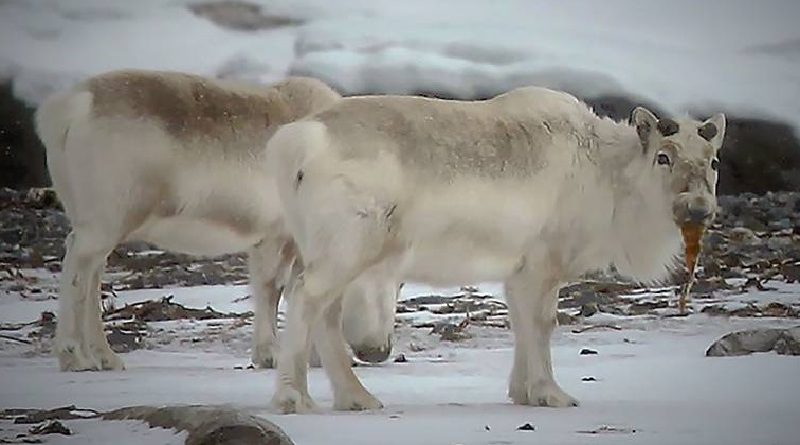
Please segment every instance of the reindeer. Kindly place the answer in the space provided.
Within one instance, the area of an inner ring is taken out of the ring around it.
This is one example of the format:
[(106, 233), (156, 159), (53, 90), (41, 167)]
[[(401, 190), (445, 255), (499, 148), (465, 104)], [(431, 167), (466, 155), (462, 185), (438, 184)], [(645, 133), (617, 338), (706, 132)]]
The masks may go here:
[[(123, 369), (123, 362), (108, 346), (101, 319), (99, 286), (108, 253), (119, 243), (141, 239), (171, 251), (210, 256), (248, 251), (249, 269), (255, 304), (253, 362), (260, 367), (274, 367), (277, 308), (282, 290), (303, 267), (293, 242), (283, 222), (274, 181), (264, 163), (266, 142), (279, 125), (294, 121), (340, 100), (340, 96), (320, 81), (296, 76), (268, 87), (234, 83), (174, 72), (123, 70), (92, 77), (68, 91), (50, 96), (36, 112), (36, 129), (46, 148), (51, 179), (72, 226), (61, 276), (55, 349), (62, 371)], [(366, 361), (384, 361), (390, 352), (397, 285), (364, 281), (348, 288), (347, 309), (364, 316), (351, 320), (347, 332), (355, 354)]]
[(316, 346), (333, 387), (335, 410), (380, 409), (381, 403), (367, 391), (349, 367), (340, 330), (342, 291), (354, 281), (367, 277), (380, 282), (414, 281), (440, 285), (503, 280), (516, 344), (507, 395), (517, 404), (556, 407), (578, 406), (578, 401), (561, 389), (554, 378), (549, 341), (556, 324), (558, 288), (612, 262), (620, 271), (645, 283), (659, 280), (674, 266), (681, 247), (679, 226), (688, 222), (708, 225), (716, 210), (717, 155), (725, 130), (725, 116), (719, 113), (703, 123), (686, 117), (660, 120), (644, 107), (633, 110), (630, 123), (601, 118), (571, 94), (526, 86), (484, 101), (453, 101), (403, 96), (349, 97), (306, 119), (281, 127), (268, 144), (268, 163), (274, 171), (286, 221), (306, 265), (288, 302), (286, 336), (282, 338), (273, 404), (284, 413), (315, 411), (306, 383), (309, 332), (314, 328), (327, 332)]

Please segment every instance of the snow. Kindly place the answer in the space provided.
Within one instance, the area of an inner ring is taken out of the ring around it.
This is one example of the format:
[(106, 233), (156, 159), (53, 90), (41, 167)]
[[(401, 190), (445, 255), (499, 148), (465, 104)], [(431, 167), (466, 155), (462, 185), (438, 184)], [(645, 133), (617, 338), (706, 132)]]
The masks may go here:
[[(63, 445), (136, 445), (147, 444), (170, 445), (184, 445), (187, 436), (187, 432), (177, 432), (171, 429), (151, 428), (142, 422), (134, 421), (69, 420), (60, 420), (59, 421), (71, 431), (72, 435), (53, 434), (46, 436), (43, 443)], [(31, 425), (23, 424), (11, 424), (7, 426), (8, 433), (13, 431), (14, 435), (27, 433)], [(9, 442), (13, 443), (24, 443), (22, 442)]]
[[(0, 406), (50, 408), (69, 404), (101, 410), (141, 404), (230, 404), (267, 418), (282, 427), (298, 445), (431, 443), (452, 444), (593, 444), (598, 443), (795, 444), (799, 433), (796, 421), (800, 388), (796, 383), (798, 358), (767, 353), (740, 357), (708, 358), (703, 353), (714, 340), (731, 331), (759, 327), (787, 327), (796, 325), (798, 320), (773, 318), (713, 317), (698, 313), (681, 318), (597, 314), (586, 321), (618, 324), (622, 330), (593, 330), (575, 334), (570, 326), (559, 327), (552, 342), (556, 377), (565, 390), (582, 400), (579, 408), (557, 409), (514, 406), (504, 396), (513, 355), (510, 330), (475, 326), (470, 328), (473, 338), (460, 343), (430, 341), (429, 330), (402, 325), (398, 328), (394, 354), (403, 353), (409, 361), (354, 368), (366, 386), (386, 404), (383, 411), (347, 413), (331, 411), (332, 394), (322, 369), (310, 369), (310, 392), (324, 411), (311, 415), (278, 415), (268, 407), (274, 384), (274, 371), (233, 369), (248, 362), (248, 347), (234, 343), (174, 344), (123, 354), (128, 368), (124, 372), (59, 373), (54, 357), (16, 353), (14, 348), (0, 351)], [(173, 294), (177, 301), (197, 307), (211, 306), (220, 311), (245, 311), (252, 302), (239, 300), (248, 292), (244, 286), (204, 286), (193, 288), (120, 291), (118, 298), (128, 303)], [(82, 420), (68, 423), (77, 435), (50, 443), (110, 443), (108, 438), (123, 437), (131, 443), (180, 443), (182, 436), (168, 430), (150, 430), (137, 423)], [(765, 304), (778, 298), (797, 305), (800, 285), (781, 285), (778, 291), (750, 291), (740, 299)], [(403, 290), (403, 299), (431, 295), (456, 295), (463, 292), (455, 288), (438, 289), (409, 283)], [(9, 321), (23, 322), (32, 320), (26, 313), (16, 312), (16, 319), (7, 312), (13, 295), (0, 297), (0, 311)], [(181, 321), (151, 324), (186, 328), (190, 336), (195, 328)], [(664, 291), (638, 292), (639, 299), (647, 299)], [(579, 355), (581, 348), (595, 349), (598, 355)], [(525, 422), (535, 426), (535, 431), (517, 431)], [(497, 284), (484, 283), (476, 294), (482, 294)], [(55, 303), (50, 300), (29, 305)]]
[[(355, 369), (364, 382), (387, 405), (383, 411), (367, 413), (329, 412), (305, 416), (280, 416), (266, 409), (273, 385), (273, 371), (233, 371), (230, 364), (242, 358), (220, 353), (138, 351), (125, 356), (129, 370), (116, 373), (59, 373), (51, 357), (0, 361), (1, 397), (5, 406), (57, 406), (71, 403), (101, 409), (140, 404), (174, 404), (189, 403), (234, 404), (254, 411), (283, 427), (298, 445), (337, 443), (360, 444), (455, 443), (469, 444), (506, 443), (617, 443), (621, 440), (639, 440), (649, 443), (795, 444), (797, 405), (800, 389), (791, 383), (796, 379), (797, 358), (763, 355), (720, 359), (703, 357), (704, 348), (726, 328), (711, 324), (695, 331), (673, 326), (663, 331), (602, 332), (578, 335), (558, 332), (554, 355), (558, 381), (584, 403), (580, 408), (562, 410), (513, 406), (506, 401), (504, 394), (512, 353), (508, 347), (493, 349), (456, 349), (447, 351), (445, 360), (430, 361), (412, 357), (409, 363), (388, 363), (382, 366)], [(311, 393), (323, 407), (330, 407), (331, 396), (322, 370), (311, 370)], [(629, 439), (608, 432), (600, 437), (576, 432), (595, 429), (603, 425), (636, 430)], [(584, 344), (600, 351), (597, 356), (580, 356), (576, 353)], [(536, 427), (534, 433), (514, 430), (528, 421)], [(583, 376), (596, 376), (597, 382), (581, 382)], [(622, 336), (630, 337), (631, 343), (623, 343)]]
[(156, 444), (163, 445), (184, 445), (187, 433), (160, 428), (152, 428), (140, 422), (134, 421), (63, 421), (65, 425), (72, 430), (73, 435), (68, 437), (58, 436), (48, 439), (46, 443), (66, 445), (105, 445), (109, 444), (124, 445)]
[(796, 76), (800, 65), (800, 3), (792, 0), (749, 1), (733, 0), (642, 2), (633, 0), (538, 2), (513, 0), (488, 6), (484, 1), (352, 0), (329, 2), (318, 0), (254, 1), (271, 14), (288, 16), (307, 21), (302, 26), (247, 32), (224, 29), (186, 9), (189, 0), (170, 1), (18, 0), (0, 2), (0, 74), (13, 77), (15, 94), (35, 104), (51, 92), (92, 74), (124, 67), (178, 70), (272, 83), (290, 73), (316, 75), (348, 93), (390, 92), (395, 93), (437, 92), (465, 98), (495, 94), (519, 85), (534, 84), (564, 89), (583, 96), (620, 95), (638, 97), (675, 112), (689, 111), (705, 114), (717, 110), (786, 120), (795, 125), (800, 124), (800, 77)]

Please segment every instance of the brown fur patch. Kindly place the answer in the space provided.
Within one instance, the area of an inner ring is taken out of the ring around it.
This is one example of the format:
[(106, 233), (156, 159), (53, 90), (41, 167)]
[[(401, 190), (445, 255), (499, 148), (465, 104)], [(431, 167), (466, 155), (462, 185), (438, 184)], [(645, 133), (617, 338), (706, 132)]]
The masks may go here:
[(150, 120), (160, 125), (167, 134), (185, 145), (202, 139), (230, 150), (263, 144), (267, 139), (272, 125), (288, 122), (292, 114), (277, 92), (267, 87), (246, 86), (226, 83), (183, 73), (137, 71), (118, 71), (91, 78), (87, 83), (87, 88), (93, 95), (93, 112), (96, 117), (120, 117), (138, 120)]
[[(350, 141), (351, 145), (341, 148), (345, 157), (374, 157), (381, 151), (372, 146), (375, 140), (387, 145), (379, 148), (395, 154), (401, 163), (416, 166), (421, 171), (440, 178), (451, 178), (464, 175), (494, 178), (529, 176), (542, 168), (544, 163), (542, 148), (551, 142), (554, 126), (569, 125), (564, 122), (532, 121), (518, 118), (502, 107), (489, 102), (444, 101), (415, 97), (394, 97), (389, 101), (380, 97), (346, 98), (330, 109), (318, 114), (317, 120), (326, 123), (333, 138)], [(359, 121), (352, 116), (366, 115), (370, 118)], [(352, 145), (355, 140), (359, 145)]]
[(635, 126), (636, 130), (638, 136), (644, 152), (648, 151), (649, 145), (649, 140), (650, 134), (652, 130), (650, 123), (644, 122)]

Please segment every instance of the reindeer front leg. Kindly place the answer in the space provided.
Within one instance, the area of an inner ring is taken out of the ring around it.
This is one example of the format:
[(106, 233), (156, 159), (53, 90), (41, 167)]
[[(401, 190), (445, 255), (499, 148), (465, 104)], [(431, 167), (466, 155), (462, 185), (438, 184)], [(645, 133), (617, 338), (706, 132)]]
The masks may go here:
[(295, 251), (292, 241), (275, 237), (266, 237), (250, 250), (248, 262), (250, 277), (250, 285), (255, 307), (252, 359), (254, 365), (261, 368), (274, 368), (277, 360), (277, 317), (281, 291), (299, 270), (295, 270), (294, 265)]
[(559, 283), (555, 279), (539, 276), (528, 271), (521, 271), (505, 282), (506, 294), (509, 306), (509, 313), (515, 338), (514, 361), (510, 379), (508, 396), (517, 404), (557, 407), (578, 406), (578, 401), (563, 391), (554, 379), (550, 347), (550, 339), (557, 322), (557, 311)]
[[(342, 332), (342, 296), (339, 296), (325, 311), (322, 324), (318, 328), (316, 338), (316, 344), (325, 370), (332, 384), (334, 395), (334, 409), (341, 410), (358, 410), (379, 409), (383, 407), (382, 403), (366, 390), (352, 370), (350, 356), (347, 352), (345, 338)], [(367, 317), (370, 314), (362, 314)]]
[(303, 278), (299, 278), (288, 301), (286, 316), (286, 326), (281, 339), (277, 369), (277, 381), (272, 403), (279, 411), (286, 414), (293, 413), (305, 413), (318, 410), (308, 392), (308, 385), (307, 376), (311, 343), (310, 338), (312, 329), (320, 323), (323, 312), (330, 303), (327, 293), (313, 294), (309, 291), (307, 281)]

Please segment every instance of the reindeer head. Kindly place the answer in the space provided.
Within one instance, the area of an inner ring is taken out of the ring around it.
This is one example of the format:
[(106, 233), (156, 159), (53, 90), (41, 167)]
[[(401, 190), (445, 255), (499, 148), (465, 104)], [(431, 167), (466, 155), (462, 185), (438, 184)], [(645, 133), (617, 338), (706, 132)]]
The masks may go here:
[(672, 207), (673, 219), (677, 225), (694, 224), (709, 225), (713, 219), (716, 211), (716, 190), (719, 162), (717, 155), (724, 138), (726, 121), (724, 114), (717, 114), (705, 121), (698, 121), (687, 118), (675, 120), (667, 118), (659, 119), (647, 109), (639, 107), (633, 111), (631, 120), (637, 131), (646, 157), (650, 162), (654, 179), (662, 182), (665, 195)]

